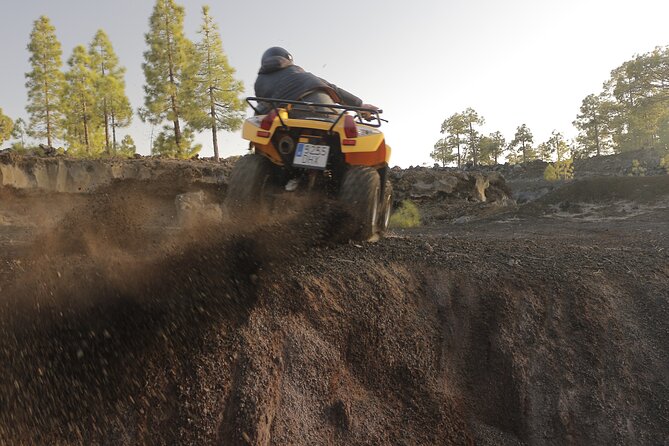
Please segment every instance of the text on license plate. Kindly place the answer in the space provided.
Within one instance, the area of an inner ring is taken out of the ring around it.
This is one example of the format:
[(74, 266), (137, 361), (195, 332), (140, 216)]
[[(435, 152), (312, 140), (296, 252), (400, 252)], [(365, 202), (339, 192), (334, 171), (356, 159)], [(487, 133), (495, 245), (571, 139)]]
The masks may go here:
[(322, 169), (326, 168), (330, 147), (323, 145), (317, 145), (305, 143), (298, 143), (295, 153), (293, 164), (296, 166), (308, 167)]

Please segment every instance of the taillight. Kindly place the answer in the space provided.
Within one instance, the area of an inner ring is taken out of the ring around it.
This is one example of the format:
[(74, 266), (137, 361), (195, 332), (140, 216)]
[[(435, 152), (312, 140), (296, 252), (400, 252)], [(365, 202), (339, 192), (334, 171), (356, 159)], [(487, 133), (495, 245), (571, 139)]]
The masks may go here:
[(344, 131), (346, 138), (356, 138), (358, 135), (358, 131), (357, 126), (354, 120), (353, 116), (347, 114), (344, 117)]
[(277, 117), (277, 111), (273, 108), (262, 120), (260, 126), (263, 130), (270, 130), (276, 117)]

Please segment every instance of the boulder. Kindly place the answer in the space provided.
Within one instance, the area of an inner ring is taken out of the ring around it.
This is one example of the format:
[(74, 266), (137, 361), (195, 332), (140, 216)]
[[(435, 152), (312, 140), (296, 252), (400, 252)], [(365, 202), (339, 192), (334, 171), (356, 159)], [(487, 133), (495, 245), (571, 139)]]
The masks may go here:
[(463, 171), (445, 168), (421, 168), (401, 170), (394, 168), (390, 170), (390, 178), (392, 182), (397, 200), (409, 199), (416, 200), (437, 200), (447, 198), (463, 199), (469, 201), (481, 202), (496, 201), (509, 198), (510, 193), (502, 175), (497, 172)]

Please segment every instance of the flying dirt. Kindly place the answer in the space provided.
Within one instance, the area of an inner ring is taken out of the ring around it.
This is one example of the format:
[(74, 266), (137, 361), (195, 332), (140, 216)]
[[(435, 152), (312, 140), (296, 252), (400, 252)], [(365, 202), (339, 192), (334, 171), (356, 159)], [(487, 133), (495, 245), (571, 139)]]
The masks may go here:
[[(426, 226), (391, 230), (378, 243), (352, 242), (342, 228), (351, 216), (338, 200), (302, 200), (284, 214), (230, 223), (221, 209), (232, 164), (143, 160), (95, 162), (82, 167), (76, 161), (7, 157), (0, 159), (0, 413), (0, 444), (224, 444), (228, 445), (399, 444), (513, 445), (526, 444), (663, 444), (669, 436), (669, 286), (669, 176), (629, 177), (589, 177), (555, 187), (515, 174), (507, 182), (497, 173), (472, 173), (420, 168), (390, 171), (397, 199), (411, 198), (420, 206)], [(513, 201), (520, 194), (529, 198), (520, 206)]]

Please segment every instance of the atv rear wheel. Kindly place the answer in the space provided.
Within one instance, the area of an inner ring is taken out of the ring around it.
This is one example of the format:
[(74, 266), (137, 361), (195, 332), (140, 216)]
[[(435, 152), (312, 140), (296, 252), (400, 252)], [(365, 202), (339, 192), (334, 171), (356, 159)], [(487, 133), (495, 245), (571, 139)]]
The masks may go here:
[(256, 211), (257, 210), (268, 210), (269, 206), (269, 194), (273, 184), (273, 165), (267, 158), (259, 154), (253, 153), (244, 156), (236, 162), (232, 170), (228, 184), (227, 194), (225, 201), (227, 209), (232, 213)]
[(374, 168), (354, 166), (348, 169), (344, 174), (339, 194), (340, 201), (349, 207), (353, 217), (354, 238), (358, 240), (367, 240), (374, 236), (378, 231), (379, 211), (381, 207), (380, 200), (380, 178), (378, 173)]

